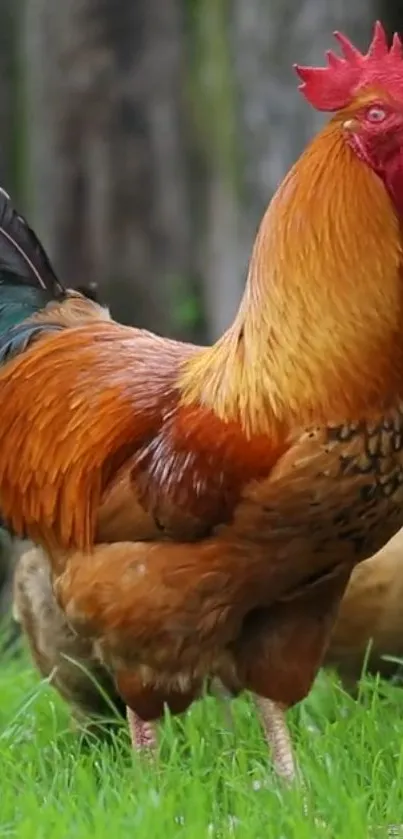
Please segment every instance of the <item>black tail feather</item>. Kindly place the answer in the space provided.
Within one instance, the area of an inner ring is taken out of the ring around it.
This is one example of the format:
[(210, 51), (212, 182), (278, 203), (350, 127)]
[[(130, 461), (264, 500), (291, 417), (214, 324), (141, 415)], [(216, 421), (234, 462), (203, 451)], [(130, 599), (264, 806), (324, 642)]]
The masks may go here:
[(25, 219), (15, 210), (6, 192), (0, 188), (0, 284), (13, 282), (19, 284), (39, 287), (48, 292), (51, 299), (59, 299), (64, 297), (66, 292), (56, 275), (50, 261), (36, 235), (29, 226)]

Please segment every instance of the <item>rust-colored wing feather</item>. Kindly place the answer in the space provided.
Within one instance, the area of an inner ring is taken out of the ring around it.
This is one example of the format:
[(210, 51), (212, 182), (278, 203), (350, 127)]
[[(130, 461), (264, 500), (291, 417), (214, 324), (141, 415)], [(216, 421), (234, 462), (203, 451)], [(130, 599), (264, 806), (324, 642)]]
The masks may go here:
[(48, 337), (0, 371), (0, 394), (4, 407), (0, 445), (0, 507), (17, 532), (26, 531), (32, 540), (59, 547), (87, 549), (97, 540), (163, 538), (194, 539), (207, 534), (215, 524), (228, 519), (245, 483), (267, 475), (278, 454), (264, 436), (248, 441), (238, 424), (219, 421), (209, 409), (181, 407), (176, 381), (181, 363), (197, 349), (110, 322), (99, 322)]

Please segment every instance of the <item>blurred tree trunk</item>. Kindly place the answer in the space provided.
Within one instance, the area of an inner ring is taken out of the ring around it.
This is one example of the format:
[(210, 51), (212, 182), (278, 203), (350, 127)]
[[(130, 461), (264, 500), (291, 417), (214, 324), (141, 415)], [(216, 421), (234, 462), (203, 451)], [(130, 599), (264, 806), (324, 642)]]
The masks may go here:
[[(24, 149), (23, 139), (24, 127), (20, 120), (20, 81), (18, 73), (18, 37), (19, 7), (15, 0), (0, 0), (0, 174), (0, 186), (13, 195), (18, 202), (23, 171), (19, 170)], [(15, 637), (15, 629), (10, 629), (13, 570), (16, 554), (14, 542), (0, 526), (0, 655)]]
[(19, 18), (19, 8), (15, 0), (0, 0), (0, 134), (1, 138), (0, 149), (0, 184), (6, 191), (14, 194), (18, 191), (19, 181), (17, 169), (20, 162), (20, 154), (22, 142), (22, 126), (18, 124), (20, 95), (17, 60), (18, 54), (18, 34), (17, 29)]
[(64, 4), (48, 0), (26, 0), (25, 33), (27, 104), (29, 111), (30, 201), (33, 220), (65, 282), (71, 285), (97, 281), (118, 319), (166, 332), (179, 331), (171, 316), (180, 285), (189, 270), (189, 209), (187, 205), (186, 171), (182, 125), (182, 25), (179, 0), (70, 0)]
[(242, 267), (246, 264), (256, 229), (267, 203), (292, 162), (296, 159), (307, 142), (326, 119), (326, 115), (315, 112), (298, 93), (298, 80), (292, 68), (294, 62), (323, 65), (325, 61), (325, 50), (332, 46), (332, 32), (336, 29), (343, 30), (361, 49), (368, 46), (375, 17), (375, 1), (361, 4), (345, 0), (338, 2), (311, 0), (248, 0), (232, 0), (231, 36), (237, 88), (239, 92), (239, 132), (244, 156), (242, 204), (241, 208), (243, 248)]
[(189, 90), (193, 148), (197, 164), (193, 170), (194, 206), (198, 209), (193, 218), (194, 232), (192, 251), (203, 292), (207, 323), (208, 338), (213, 341), (230, 325), (238, 306), (242, 287), (239, 266), (239, 197), (238, 193), (239, 175), (238, 145), (236, 132), (235, 91), (228, 33), (228, 0), (192, 0), (188, 43), (189, 61)]

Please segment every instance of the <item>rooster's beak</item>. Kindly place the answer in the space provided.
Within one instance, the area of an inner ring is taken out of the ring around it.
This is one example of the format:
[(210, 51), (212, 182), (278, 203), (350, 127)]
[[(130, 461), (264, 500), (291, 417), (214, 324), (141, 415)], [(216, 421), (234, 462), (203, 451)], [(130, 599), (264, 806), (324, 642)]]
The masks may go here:
[(343, 128), (348, 131), (352, 132), (353, 131), (357, 128), (358, 122), (357, 124), (357, 120), (350, 118), (343, 123)]

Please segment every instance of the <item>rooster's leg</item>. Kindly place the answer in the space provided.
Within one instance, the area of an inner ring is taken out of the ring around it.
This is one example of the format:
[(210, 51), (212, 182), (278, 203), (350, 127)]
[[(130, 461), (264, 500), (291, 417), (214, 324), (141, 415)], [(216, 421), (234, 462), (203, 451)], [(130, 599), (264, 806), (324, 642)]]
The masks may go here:
[(155, 750), (157, 743), (156, 735), (154, 727), (152, 723), (146, 722), (140, 719), (134, 711), (133, 711), (127, 706), (126, 711), (132, 745), (136, 751), (140, 751), (147, 749), (151, 751)]
[(296, 779), (296, 769), (290, 736), (286, 720), (284, 707), (268, 699), (260, 697), (254, 697), (259, 710), (263, 726), (267, 740), (271, 749), (274, 767), (278, 775), (286, 781), (290, 783)]

